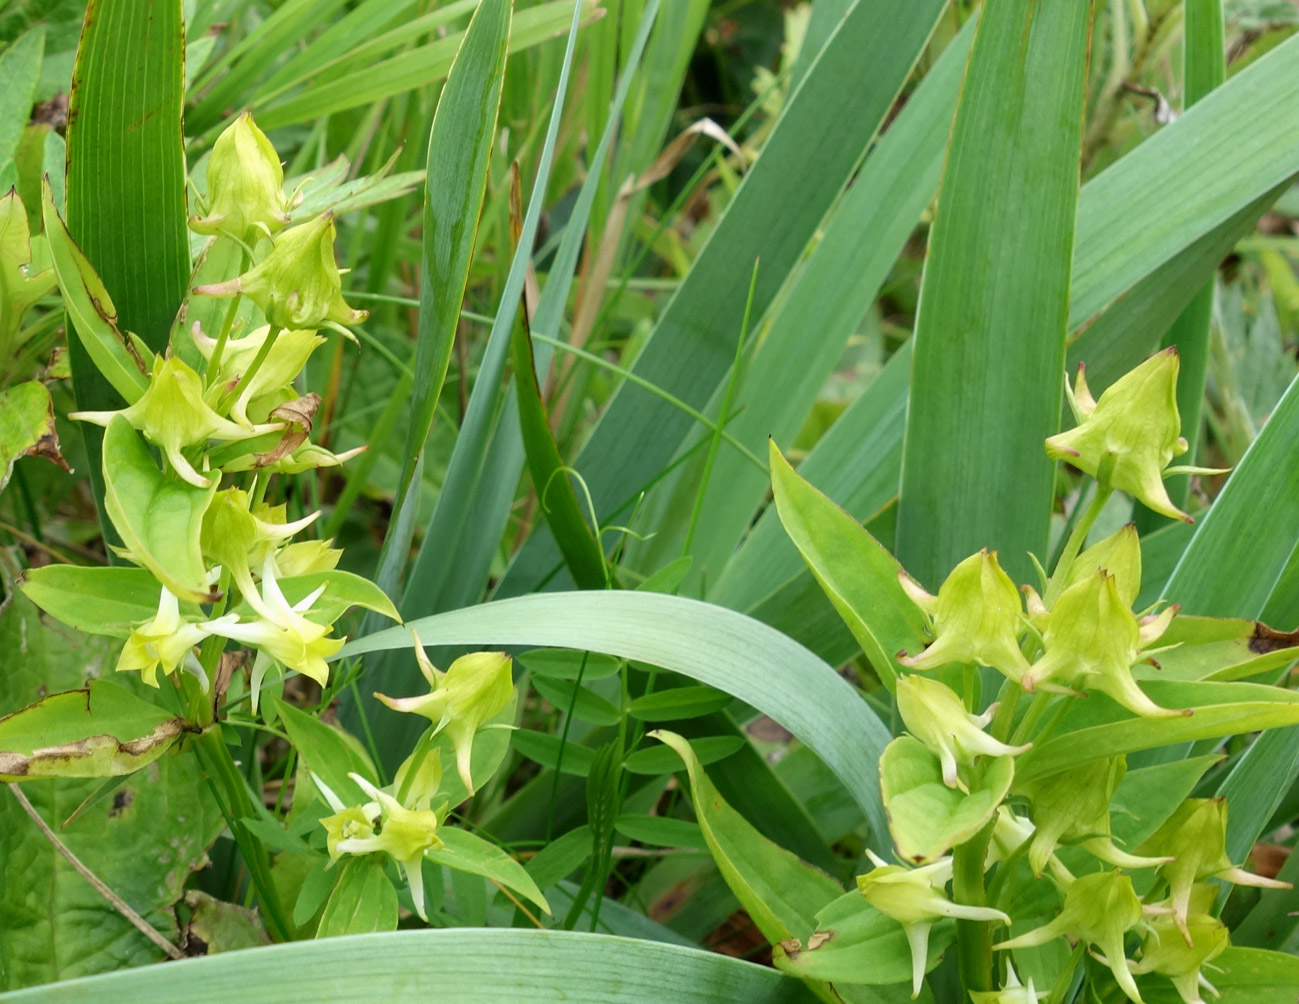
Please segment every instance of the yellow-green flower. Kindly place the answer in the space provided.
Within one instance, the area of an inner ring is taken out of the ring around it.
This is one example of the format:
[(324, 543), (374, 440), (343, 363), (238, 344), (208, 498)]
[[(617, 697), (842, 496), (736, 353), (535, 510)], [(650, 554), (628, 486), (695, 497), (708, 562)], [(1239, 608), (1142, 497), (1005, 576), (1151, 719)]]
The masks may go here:
[(368, 312), (350, 308), (342, 298), (341, 275), (334, 258), (335, 229), (331, 213), (326, 213), (304, 224), (290, 228), (277, 236), (274, 245), (265, 258), (239, 277), (222, 283), (195, 287), (195, 293), (220, 297), (246, 296), (262, 310), (269, 324), (280, 329), (315, 329), (327, 326), (348, 334), (343, 325), (356, 323), (368, 316)]
[(191, 622), (180, 616), (178, 599), (163, 586), (157, 612), (153, 619), (132, 629), (116, 664), (116, 672), (140, 671), (143, 682), (152, 687), (158, 687), (157, 675), (158, 669), (169, 675), (181, 667), (196, 645), (213, 633), (213, 624), (228, 624), (232, 622), (232, 614), (205, 624)]
[(259, 231), (269, 236), (289, 222), (289, 201), (283, 194), (283, 171), (278, 155), (265, 135), (256, 125), (251, 114), (245, 110), (216, 140), (207, 166), (208, 212), (205, 217), (191, 217), (190, 228), (201, 234), (227, 233), (246, 243), (254, 241)]
[(948, 787), (956, 787), (958, 782), (957, 764), (968, 764), (978, 755), (1001, 756), (1019, 754), (1032, 745), (1010, 746), (995, 739), (982, 730), (995, 713), (995, 705), (980, 716), (971, 715), (957, 694), (941, 682), (923, 677), (911, 675), (897, 678), (896, 697), (898, 710), (909, 733), (924, 744), (940, 761), (944, 781)]
[(1151, 917), (1141, 950), (1141, 959), (1129, 964), (1133, 974), (1157, 973), (1170, 979), (1185, 1004), (1205, 1004), (1199, 991), (1202, 986), (1216, 997), (1219, 993), (1202, 974), (1202, 968), (1229, 947), (1229, 929), (1210, 912), (1216, 899), (1217, 889), (1213, 884), (1205, 883), (1193, 887), (1190, 898), (1190, 912), (1179, 929), (1176, 919), (1167, 915)]
[(394, 710), (421, 715), (432, 722), (435, 734), (445, 730), (450, 737), (455, 751), (459, 776), (470, 794), (474, 791), (471, 769), (472, 742), (475, 734), (508, 705), (514, 694), (510, 657), (501, 652), (474, 653), (457, 659), (445, 673), (435, 670), (418, 643), (415, 650), (419, 666), (431, 689), (427, 695), (408, 698), (393, 698), (376, 693), (378, 699)]
[(935, 597), (904, 573), (899, 574), (901, 585), (913, 601), (929, 616), (934, 641), (917, 656), (899, 655), (899, 663), (918, 670), (936, 669), (952, 663), (976, 663), (994, 668), (1012, 680), (1017, 680), (1028, 667), (1028, 661), (1020, 650), (1018, 638), (1023, 626), (1019, 595), (1013, 583), (997, 562), (996, 554), (985, 549), (959, 563), (947, 577)]

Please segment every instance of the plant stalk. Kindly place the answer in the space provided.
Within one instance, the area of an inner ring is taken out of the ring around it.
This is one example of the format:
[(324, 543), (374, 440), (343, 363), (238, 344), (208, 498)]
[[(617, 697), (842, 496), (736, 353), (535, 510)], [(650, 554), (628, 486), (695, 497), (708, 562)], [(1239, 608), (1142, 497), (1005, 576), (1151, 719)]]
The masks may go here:
[[(956, 923), (958, 959), (962, 985), (967, 991), (991, 991), (995, 989), (993, 975), (992, 929), (989, 922), (958, 919)], [(967, 842), (956, 847), (953, 852), (953, 901), (961, 905), (987, 906), (987, 898), (984, 883), (984, 863), (994, 824), (990, 822)]]

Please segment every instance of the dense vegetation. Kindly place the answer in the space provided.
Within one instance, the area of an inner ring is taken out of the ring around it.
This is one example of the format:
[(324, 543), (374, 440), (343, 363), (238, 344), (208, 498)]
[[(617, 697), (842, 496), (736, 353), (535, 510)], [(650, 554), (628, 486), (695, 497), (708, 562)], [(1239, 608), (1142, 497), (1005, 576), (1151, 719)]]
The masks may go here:
[(0, 11), (0, 781), (0, 997), (28, 1001), (397, 999), (854, 1002), (1293, 1001), (1299, 992), (1294, 846), (1299, 815), (1299, 698), (1289, 676), (1299, 647), (1299, 197), (1299, 11), (1273, 0), (913, 1), (643, 0), (22, 0)]

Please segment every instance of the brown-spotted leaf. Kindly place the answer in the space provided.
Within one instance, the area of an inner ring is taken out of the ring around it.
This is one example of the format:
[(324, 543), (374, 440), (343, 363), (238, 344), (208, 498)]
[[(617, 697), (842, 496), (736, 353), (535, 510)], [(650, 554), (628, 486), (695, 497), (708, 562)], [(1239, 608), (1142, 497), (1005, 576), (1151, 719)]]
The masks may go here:
[(5, 488), (16, 460), (23, 456), (36, 455), (44, 457), (67, 471), (69, 468), (61, 454), (54, 419), (53, 406), (47, 389), (38, 381), (29, 381), (0, 392), (0, 492)]
[(92, 679), (81, 689), (54, 694), (0, 720), (0, 781), (15, 781), (54, 777), (109, 777), (132, 773), (161, 756), (180, 736), (187, 723), (114, 684)]

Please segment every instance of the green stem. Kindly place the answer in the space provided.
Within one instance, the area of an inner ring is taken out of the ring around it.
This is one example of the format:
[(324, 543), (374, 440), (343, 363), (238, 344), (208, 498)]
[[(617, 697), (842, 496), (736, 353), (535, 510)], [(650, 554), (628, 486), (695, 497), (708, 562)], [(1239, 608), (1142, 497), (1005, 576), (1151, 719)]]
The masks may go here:
[[(218, 372), (223, 353), (232, 330), (240, 298), (237, 296), (232, 298), (227, 310), (212, 356), (208, 361), (205, 373), (209, 381), (214, 380)], [(241, 255), (239, 268), (237, 274), (242, 274), (247, 268), (250, 258), (246, 250)]]
[(1093, 525), (1113, 493), (1113, 489), (1104, 484), (1098, 484), (1096, 492), (1090, 504), (1079, 521), (1075, 524), (1049, 582), (1044, 600), (1045, 605), (1050, 608), (1063, 590), (1071, 567), (1075, 559), (1080, 552)]
[(213, 725), (198, 736), (194, 748), (203, 769), (219, 795), (217, 801), (248, 868), (268, 932), (275, 941), (288, 941), (293, 931), (285, 920), (285, 915), (270, 873), (270, 861), (265, 846), (246, 829), (242, 820), (255, 817), (256, 813), (245, 780), (231, 757), (219, 725)]
[[(991, 991), (995, 989), (993, 978), (992, 932), (990, 922), (957, 919), (956, 924), (958, 957), (962, 986), (968, 991)], [(953, 853), (953, 901), (962, 905), (987, 906), (987, 899), (984, 884), (984, 866), (994, 824), (990, 822), (980, 832), (967, 842), (956, 847)]]
[(1004, 742), (1009, 735), (1023, 690), (1019, 684), (1012, 680), (1007, 679), (1003, 684), (997, 699), (998, 703), (997, 710), (989, 729), (989, 734), (994, 738)]

